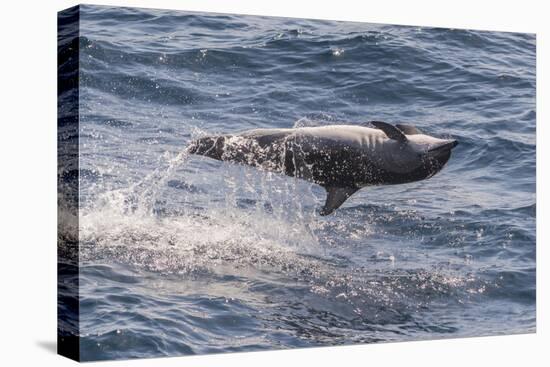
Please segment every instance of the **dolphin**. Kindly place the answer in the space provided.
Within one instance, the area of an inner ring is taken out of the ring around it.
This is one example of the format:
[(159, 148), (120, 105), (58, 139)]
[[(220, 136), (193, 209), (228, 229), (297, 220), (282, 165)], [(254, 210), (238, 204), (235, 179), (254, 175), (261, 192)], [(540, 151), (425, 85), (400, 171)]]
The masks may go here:
[(353, 125), (336, 125), (313, 127), (267, 129), (256, 129), (233, 134), (202, 137), (192, 142), (188, 148), (189, 153), (204, 156), (218, 160), (251, 166), (267, 171), (279, 173), (305, 180), (322, 186), (327, 192), (326, 202), (318, 214), (327, 215), (339, 208), (351, 196), (360, 189), (367, 186), (403, 184), (430, 178), (441, 170), (451, 156), (451, 150), (459, 143), (455, 139), (442, 139), (427, 135), (412, 125), (398, 124), (394, 125), (380, 121), (370, 121), (371, 127)]

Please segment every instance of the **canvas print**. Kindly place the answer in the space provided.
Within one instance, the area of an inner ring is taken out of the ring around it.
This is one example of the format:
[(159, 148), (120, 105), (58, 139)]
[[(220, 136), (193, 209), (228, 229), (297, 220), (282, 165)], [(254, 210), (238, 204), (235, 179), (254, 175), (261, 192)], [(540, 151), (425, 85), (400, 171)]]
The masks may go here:
[(536, 331), (536, 38), (534, 34), (116, 7), (81, 5), (58, 13), (58, 353), (80, 361), (141, 358), (527, 333)]

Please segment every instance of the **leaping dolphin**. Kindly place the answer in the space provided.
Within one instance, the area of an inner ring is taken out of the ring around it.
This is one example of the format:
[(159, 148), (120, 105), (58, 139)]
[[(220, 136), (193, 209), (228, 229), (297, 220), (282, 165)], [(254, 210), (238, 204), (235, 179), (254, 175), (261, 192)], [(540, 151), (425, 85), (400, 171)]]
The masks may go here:
[(431, 177), (441, 170), (451, 156), (451, 150), (459, 143), (453, 139), (440, 139), (424, 134), (414, 126), (400, 124), (394, 125), (379, 121), (370, 121), (373, 128), (350, 125), (340, 125), (279, 129), (255, 129), (236, 134), (203, 137), (191, 143), (188, 149), (189, 153), (206, 156), (218, 160), (247, 165), (271, 172), (282, 173), (320, 185), (327, 191), (326, 202), (319, 215), (328, 215), (338, 208), (355, 192), (366, 186), (400, 184), (422, 180)]

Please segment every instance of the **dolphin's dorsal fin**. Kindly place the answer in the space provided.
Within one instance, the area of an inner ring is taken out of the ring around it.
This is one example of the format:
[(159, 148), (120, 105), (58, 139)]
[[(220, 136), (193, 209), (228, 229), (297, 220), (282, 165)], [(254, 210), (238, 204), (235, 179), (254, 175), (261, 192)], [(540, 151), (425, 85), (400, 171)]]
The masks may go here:
[(388, 138), (399, 141), (399, 142), (403, 142), (407, 141), (407, 139), (404, 133), (396, 127), (388, 123), (380, 121), (371, 121), (370, 123), (377, 128), (383, 131), (388, 137)]
[(327, 194), (326, 202), (324, 206), (320, 211), (320, 215), (324, 216), (330, 214), (335, 210), (341, 206), (348, 198), (356, 192), (360, 188), (354, 187), (325, 187)]
[(400, 124), (396, 124), (396, 127), (401, 130), (401, 131), (407, 135), (410, 135), (423, 134), (419, 129), (412, 125)]

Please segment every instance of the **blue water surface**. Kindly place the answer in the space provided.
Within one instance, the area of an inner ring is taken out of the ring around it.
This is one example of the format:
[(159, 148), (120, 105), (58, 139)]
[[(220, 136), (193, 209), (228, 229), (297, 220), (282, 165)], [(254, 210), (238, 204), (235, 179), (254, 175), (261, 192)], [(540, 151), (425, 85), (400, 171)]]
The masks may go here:
[[(535, 332), (535, 194), (536, 184), (535, 35), (527, 34), (311, 20), (121, 8), (81, 5), (80, 32), (80, 321), (82, 358), (88, 360), (148, 357), (520, 333)], [(460, 142), (445, 169), (429, 180), (404, 185), (363, 188), (331, 216), (320, 217), (316, 211), (324, 202), (324, 190), (311, 183), (183, 153), (190, 140), (206, 134), (237, 132), (245, 129), (361, 123), (371, 120), (409, 123), (434, 136), (456, 138)]]

